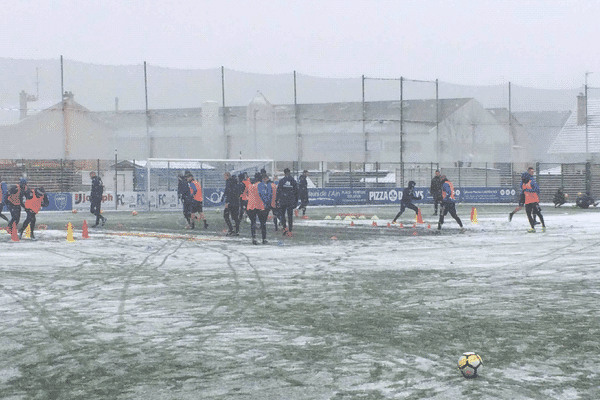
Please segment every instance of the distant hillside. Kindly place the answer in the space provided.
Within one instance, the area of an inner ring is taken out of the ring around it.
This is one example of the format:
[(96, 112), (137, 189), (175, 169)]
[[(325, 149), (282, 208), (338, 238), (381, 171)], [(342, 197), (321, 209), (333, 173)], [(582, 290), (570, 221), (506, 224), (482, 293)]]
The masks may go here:
[[(144, 65), (112, 66), (88, 64), (64, 59), (64, 90), (73, 92), (77, 102), (94, 111), (114, 110), (116, 97), (121, 110), (145, 109)], [(5, 124), (18, 122), (19, 94), (23, 90), (34, 96), (39, 92), (39, 100), (28, 104), (28, 109), (43, 109), (60, 101), (61, 85), (61, 71), (60, 60), (21, 60), (0, 58), (0, 72), (3, 82), (0, 88), (0, 123)], [(168, 69), (147, 65), (148, 102), (150, 109), (199, 107), (206, 101), (222, 102), (221, 69), (195, 70)], [(238, 106), (247, 105), (259, 90), (273, 104), (294, 104), (294, 86), (293, 73), (276, 75), (254, 74), (225, 69), (225, 106)], [(360, 102), (362, 98), (362, 78), (336, 79), (314, 77), (298, 73), (296, 83), (298, 103)], [(584, 89), (558, 90), (536, 89), (511, 85), (512, 111), (566, 111), (574, 109), (577, 94)], [(479, 87), (458, 85), (439, 82), (439, 98), (453, 98), (474, 97), (488, 108), (508, 107), (508, 85)], [(399, 100), (400, 95), (399, 82), (368, 79), (365, 83), (365, 101), (390, 100)], [(435, 98), (435, 88), (433, 84), (416, 83), (404, 81), (404, 99)]]

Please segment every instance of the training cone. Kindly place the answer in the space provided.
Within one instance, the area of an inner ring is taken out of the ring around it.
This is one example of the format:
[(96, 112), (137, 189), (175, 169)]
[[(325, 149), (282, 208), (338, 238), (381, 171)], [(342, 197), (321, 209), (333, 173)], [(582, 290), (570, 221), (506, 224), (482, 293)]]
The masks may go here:
[(11, 239), (14, 243), (15, 242), (19, 241), (19, 239), (17, 231), (17, 227), (16, 222), (13, 222), (13, 224), (11, 230)]
[(477, 211), (475, 207), (472, 207), (471, 214), (471, 221), (472, 223), (476, 224), (478, 223), (477, 218)]
[(350, 226), (355, 226), (354, 221), (351, 221)]
[(428, 224), (427, 227), (429, 229), (431, 229), (431, 224)]
[(378, 226), (376, 221), (373, 221), (372, 224), (372, 226), (377, 227)]
[(24, 232), (24, 237), (28, 239), (32, 238), (31, 237), (31, 228), (29, 224), (28, 224)]
[(414, 236), (418, 236), (418, 234), (416, 230), (415, 230), (412, 235)]
[(74, 242), (75, 240), (73, 236), (73, 227), (71, 223), (69, 222), (67, 226), (67, 241), (70, 242)]
[(389, 221), (387, 224), (388, 229), (390, 226), (391, 228), (391, 224)]
[(399, 227), (401, 228), (405, 228), (404, 227), (403, 223), (400, 223)]
[(417, 223), (422, 224), (424, 223), (422, 216), (421, 210), (422, 209), (418, 208), (418, 212), (416, 217), (417, 219)]
[(82, 238), (86, 239), (89, 238), (88, 225), (86, 220), (83, 221), (82, 232)]

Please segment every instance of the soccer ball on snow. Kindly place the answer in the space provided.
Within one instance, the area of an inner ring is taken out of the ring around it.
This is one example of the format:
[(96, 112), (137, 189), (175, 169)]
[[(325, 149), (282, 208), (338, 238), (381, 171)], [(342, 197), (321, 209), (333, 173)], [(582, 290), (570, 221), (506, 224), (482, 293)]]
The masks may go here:
[(464, 377), (469, 379), (477, 377), (482, 368), (483, 362), (481, 357), (477, 354), (473, 352), (466, 352), (458, 359), (458, 368)]

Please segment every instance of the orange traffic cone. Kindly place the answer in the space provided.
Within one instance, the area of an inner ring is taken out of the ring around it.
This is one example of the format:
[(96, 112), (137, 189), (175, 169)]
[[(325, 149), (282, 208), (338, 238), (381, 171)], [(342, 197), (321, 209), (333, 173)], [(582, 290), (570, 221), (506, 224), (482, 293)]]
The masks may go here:
[(399, 227), (401, 228), (405, 228), (404, 227), (403, 223), (400, 223)]
[(89, 238), (88, 225), (86, 220), (83, 221), (82, 232), (82, 238), (86, 239)]
[(412, 235), (414, 236), (418, 236), (418, 234), (416, 230), (415, 230)]
[(373, 221), (372, 226), (376, 227), (377, 226), (378, 226), (376, 221)]
[(391, 224), (389, 221), (387, 224), (388, 229), (390, 226), (391, 228)]
[(16, 242), (20, 240), (18, 236), (16, 222), (13, 222), (13, 224), (11, 228), (11, 240), (14, 242)]
[(350, 226), (355, 226), (354, 221), (351, 221)]
[(422, 216), (421, 210), (422, 209), (418, 208), (417, 219), (417, 223), (422, 224), (424, 223)]
[(70, 242), (74, 242), (75, 240), (73, 236), (73, 227), (71, 223), (69, 222), (67, 226), (67, 241)]

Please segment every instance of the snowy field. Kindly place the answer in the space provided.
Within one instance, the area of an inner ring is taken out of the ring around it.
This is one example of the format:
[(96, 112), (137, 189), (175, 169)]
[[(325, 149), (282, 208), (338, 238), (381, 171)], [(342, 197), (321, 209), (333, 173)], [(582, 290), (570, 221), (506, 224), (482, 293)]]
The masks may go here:
[[(296, 220), (295, 237), (285, 239), (268, 224), (269, 245), (252, 246), (245, 223), (240, 238), (225, 238), (220, 213), (209, 212), (209, 230), (185, 231), (180, 214), (147, 214), (105, 213), (109, 220), (104, 229), (90, 229), (89, 239), (81, 239), (81, 221), (90, 214), (41, 213), (37, 222), (49, 226), (36, 234), (40, 240), (13, 242), (5, 232), (0, 233), (2, 260), (0, 287), (0, 398), (7, 400), (36, 399), (452, 399), (600, 399), (600, 210), (543, 207), (548, 230), (529, 235), (524, 209), (509, 224), (507, 216), (513, 206), (477, 206), (477, 224), (469, 222), (470, 204), (457, 207), (468, 231), (460, 235), (455, 221), (448, 217), (440, 235), (433, 234), (435, 220), (428, 205), (423, 208), (425, 223), (412, 228), (414, 213), (406, 210), (403, 228), (387, 226), (397, 208), (309, 208), (310, 220)], [(485, 362), (479, 378), (464, 380), (455, 365), (464, 351), (477, 351)], [(379, 220), (324, 220), (327, 215), (366, 212)], [(73, 221), (75, 242), (67, 242), (64, 224)]]

